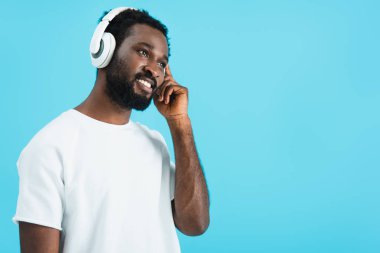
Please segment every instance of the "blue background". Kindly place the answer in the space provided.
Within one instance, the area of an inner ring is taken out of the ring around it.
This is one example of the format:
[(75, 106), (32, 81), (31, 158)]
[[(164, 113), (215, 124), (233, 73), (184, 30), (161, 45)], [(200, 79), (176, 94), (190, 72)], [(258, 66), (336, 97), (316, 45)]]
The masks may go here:
[[(182, 252), (262, 252), (267, 253), (344, 252), (371, 253), (380, 252), (380, 48), (380, 1), (195, 1), (18, 1), (2, 0), (0, 4), (2, 29), (1, 35), (1, 87), (0, 112), (1, 116), (0, 203), (0, 252), (19, 252), (18, 227), (10, 221), (15, 211), (18, 192), (18, 176), (15, 163), (21, 150), (38, 130), (62, 112), (77, 105), (87, 97), (94, 84), (95, 70), (90, 63), (88, 45), (98, 20), (104, 11), (117, 6), (132, 6), (146, 9), (169, 27), (172, 47), (171, 69), (178, 82), (190, 89), (190, 113), (197, 145), (205, 171), (211, 196), (211, 224), (208, 231), (202, 237), (189, 237), (179, 234)], [(165, 121), (152, 105), (146, 112), (133, 113), (132, 118), (161, 131), (174, 154), (169, 131)]]

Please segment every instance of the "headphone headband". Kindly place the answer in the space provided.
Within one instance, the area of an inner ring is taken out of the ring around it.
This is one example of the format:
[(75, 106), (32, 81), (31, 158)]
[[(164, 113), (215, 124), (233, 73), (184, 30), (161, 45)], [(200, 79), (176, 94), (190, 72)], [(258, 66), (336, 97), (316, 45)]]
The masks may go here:
[(102, 19), (103, 21), (106, 20), (110, 21), (113, 20), (114, 17), (117, 16), (117, 15), (125, 10), (132, 9), (132, 10), (136, 10), (136, 9), (129, 7), (118, 7), (116, 8), (115, 8), (108, 12)]

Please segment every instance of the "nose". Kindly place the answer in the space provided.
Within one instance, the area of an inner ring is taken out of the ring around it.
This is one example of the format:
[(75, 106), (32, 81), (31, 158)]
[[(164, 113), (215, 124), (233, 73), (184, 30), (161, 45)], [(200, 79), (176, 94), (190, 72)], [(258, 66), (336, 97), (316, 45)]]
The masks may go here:
[(144, 70), (147, 72), (148, 72), (153, 76), (151, 77), (158, 78), (159, 78), (159, 74), (160, 72), (157, 65), (151, 61), (149, 62), (144, 66)]

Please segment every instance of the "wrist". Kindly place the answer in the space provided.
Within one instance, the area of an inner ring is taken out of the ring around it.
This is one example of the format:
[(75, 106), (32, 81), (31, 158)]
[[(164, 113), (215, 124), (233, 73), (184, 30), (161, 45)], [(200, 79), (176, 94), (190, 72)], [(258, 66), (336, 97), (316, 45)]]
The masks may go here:
[(175, 121), (189, 120), (189, 117), (187, 113), (183, 113), (185, 114), (181, 114), (171, 115), (164, 118), (169, 122), (172, 121), (174, 122)]
[(190, 118), (189, 118), (188, 114), (180, 114), (182, 115), (178, 115), (167, 117), (166, 118), (167, 122), (170, 128), (174, 128), (172, 127), (178, 128), (182, 128), (191, 126)]

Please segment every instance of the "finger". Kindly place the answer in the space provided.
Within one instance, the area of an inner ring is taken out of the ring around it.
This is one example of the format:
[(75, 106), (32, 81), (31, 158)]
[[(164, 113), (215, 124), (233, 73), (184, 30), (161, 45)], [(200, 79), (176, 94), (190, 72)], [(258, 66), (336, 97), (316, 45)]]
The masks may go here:
[(175, 86), (171, 85), (165, 90), (164, 98), (165, 96), (165, 104), (168, 104), (170, 101), (170, 97), (173, 93), (175, 90)]
[(162, 84), (157, 87), (156, 92), (155, 90), (156, 95), (160, 95), (161, 93), (161, 92), (167, 84), (169, 82), (166, 80), (164, 80)]
[(169, 63), (165, 68), (165, 76), (172, 76), (171, 69), (170, 71)]
[(167, 87), (170, 83), (170, 81), (166, 81), (160, 86), (158, 94), (159, 95), (159, 99), (157, 100), (162, 101), (163, 101), (164, 97), (164, 94)]
[(172, 76), (165, 76), (164, 81), (169, 81), (170, 80), (174, 82), (174, 80)]

